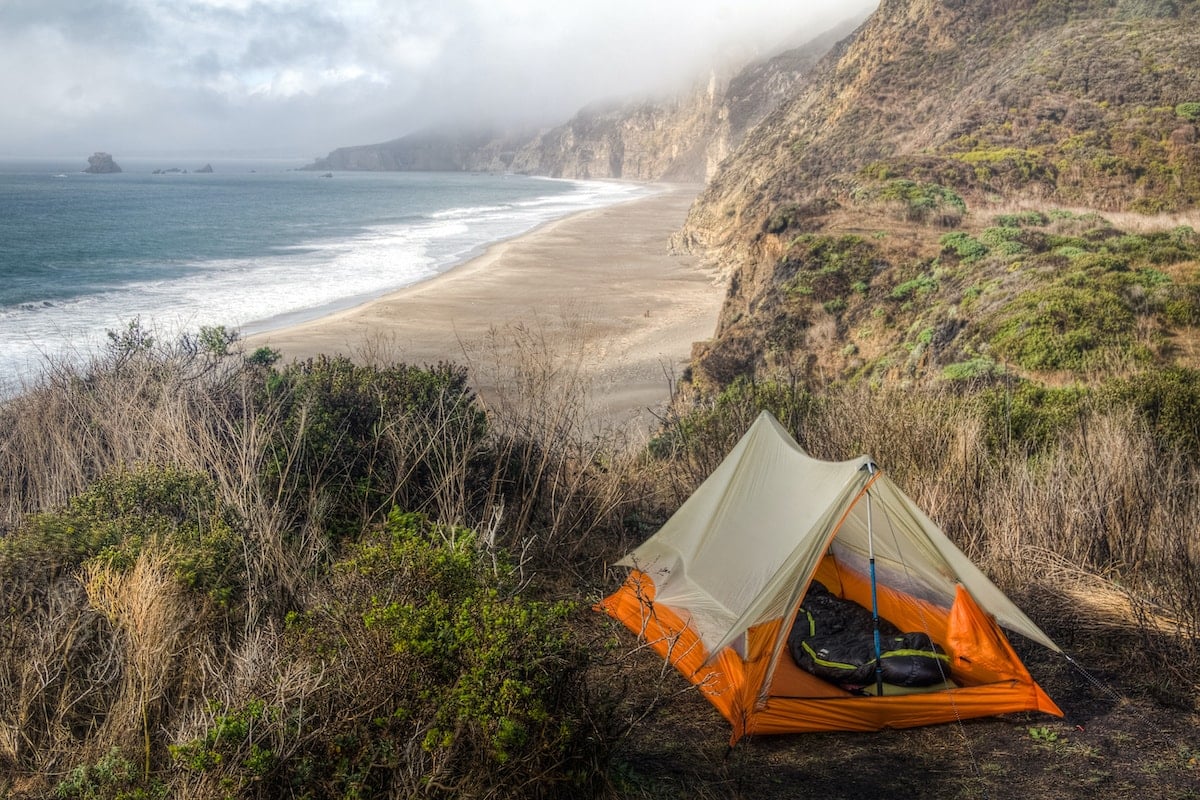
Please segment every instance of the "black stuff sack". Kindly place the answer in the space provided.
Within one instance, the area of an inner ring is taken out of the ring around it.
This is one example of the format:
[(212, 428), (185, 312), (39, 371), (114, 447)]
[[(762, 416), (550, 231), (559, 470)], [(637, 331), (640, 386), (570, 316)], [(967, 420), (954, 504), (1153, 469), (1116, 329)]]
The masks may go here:
[[(813, 582), (798, 613), (788, 638), (788, 649), (798, 666), (812, 674), (852, 691), (876, 681), (876, 669), (873, 616), (871, 612), (852, 602), (836, 597), (818, 582)], [(885, 683), (905, 687), (931, 686), (950, 680), (949, 660), (943, 649), (926, 634), (918, 632), (903, 633), (888, 621), (880, 618), (880, 672)]]

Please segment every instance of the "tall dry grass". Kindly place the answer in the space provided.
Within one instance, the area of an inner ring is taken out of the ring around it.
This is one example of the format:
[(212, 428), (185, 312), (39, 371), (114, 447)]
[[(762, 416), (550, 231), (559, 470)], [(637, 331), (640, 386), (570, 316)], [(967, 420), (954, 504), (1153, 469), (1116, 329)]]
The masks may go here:
[[(603, 589), (604, 564), (649, 534), (706, 477), (755, 418), (765, 398), (750, 391), (736, 404), (693, 398), (663, 415), (663, 434), (650, 449), (589, 417), (591, 387), (583, 366), (587, 342), (529, 326), (500, 331), (474, 362), (486, 393), (486, 436), (451, 423), (462, 397), (445, 394), (424, 398), (422, 414), (381, 407), (365, 444), (354, 443), (354, 476), (345, 457), (314, 454), (313, 426), (335, 444), (350, 435), (317, 403), (260, 391), (270, 373), (243, 360), (169, 348), (114, 354), (83, 369), (56, 368), (42, 384), (0, 406), (0, 519), (11, 534), (39, 513), (61, 507), (109, 472), (139, 464), (166, 465), (209, 476), (219, 501), (238, 520), (245, 589), (234, 610), (180, 589), (170, 542), (149, 542), (130, 564), (110, 560), (5, 573), (0, 624), (0, 774), (23, 791), (46, 793), (82, 764), (93, 763), (117, 747), (138, 774), (149, 774), (177, 797), (209, 798), (223, 793), (219, 772), (176, 769), (169, 748), (195, 742), (256, 701), (287, 712), (287, 717), (253, 716), (257, 739), (281, 760), (312, 745), (327, 720), (346, 730), (368, 725), (391, 695), (383, 648), (344, 648), (337, 667), (286, 642), (287, 614), (329, 607), (340, 599), (327, 571), (344, 542), (347, 515), (366, 529), (392, 504), (475, 529), (486, 552), (513, 554), (524, 587), (574, 595)], [(812, 394), (797, 386), (775, 388), (766, 400), (811, 454), (831, 460), (869, 453), (998, 583), (1016, 597), (1052, 635), (1156, 676), (1167, 699), (1194, 701), (1200, 632), (1200, 591), (1197, 587), (1200, 475), (1195, 458), (1166, 449), (1130, 410), (1087, 408), (1041, 447), (1022, 448), (995, 432), (994, 411), (943, 387), (844, 387)], [(638, 714), (610, 696), (594, 705), (596, 740), (627, 734)], [(395, 786), (418, 786), (429, 775), (455, 780), (421, 748), (418, 730)]]
[[(447, 393), (422, 399), (419, 411), (389, 407), (379, 395), (369, 438), (353, 445), (335, 410), (285, 392), (263, 391), (273, 380), (269, 369), (246, 362), (238, 352), (216, 354), (170, 344), (116, 348), (83, 365), (51, 364), (43, 380), (0, 406), (0, 534), (16, 535), (37, 515), (63, 508), (105, 475), (154, 464), (208, 477), (220, 504), (236, 520), (244, 584), (229, 607), (181, 587), (170, 541), (143, 541), (133, 563), (92, 558), (77, 566), (41, 562), (27, 570), (28, 550), (0, 552), (3, 658), (0, 673), (0, 792), (49, 793), (57, 783), (115, 753), (132, 773), (178, 797), (224, 797), (220, 774), (175, 769), (170, 748), (194, 741), (253, 699), (294, 714), (286, 719), (260, 720), (262, 741), (281, 760), (319, 736), (319, 714), (336, 714), (340, 728), (368, 727), (380, 710), (357, 705), (357, 699), (389, 697), (388, 674), (366, 661), (340, 665), (336, 687), (320, 660), (296, 660), (296, 647), (283, 645), (287, 614), (339, 601), (327, 574), (349, 526), (365, 529), (394, 505), (479, 530), (483, 548), (515, 554), (527, 585), (535, 572), (580, 576), (579, 559), (607, 556), (630, 499), (624, 443), (586, 419), (580, 341), (527, 329), (497, 330), (492, 352), (476, 365), (501, 386), (486, 410), (486, 435), (456, 422), (464, 396)], [(404, 785), (417, 786), (435, 770), (416, 733)], [(314, 450), (316, 435), (332, 448), (323, 455)], [(308, 367), (317, 373), (332, 366), (322, 361)], [(386, 371), (386, 352), (372, 355)], [(369, 374), (359, 388), (372, 392)]]
[(1200, 565), (1200, 457), (1165, 445), (1129, 407), (1086, 406), (1045, 443), (1032, 448), (997, 434), (996, 410), (968, 393), (940, 384), (877, 388), (855, 386), (779, 395), (778, 386), (767, 385), (725, 404), (713, 400), (666, 420), (665, 436), (685, 444), (670, 458), (671, 474), (665, 479), (679, 497), (686, 497), (749, 426), (761, 407), (771, 408), (812, 456), (835, 461), (869, 454), (996, 583), (1015, 597), (1062, 644), (1117, 663), (1124, 672), (1144, 675), (1161, 698), (1191, 706), (1200, 695), (1200, 589), (1196, 580)]

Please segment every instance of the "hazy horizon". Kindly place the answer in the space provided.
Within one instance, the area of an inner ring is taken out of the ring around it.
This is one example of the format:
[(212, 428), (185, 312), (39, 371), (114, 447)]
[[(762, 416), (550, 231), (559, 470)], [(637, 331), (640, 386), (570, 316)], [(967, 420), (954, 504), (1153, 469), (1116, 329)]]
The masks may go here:
[(562, 122), (591, 102), (638, 97), (685, 87), (721, 58), (763, 56), (803, 42), (878, 4), (876, 0), (810, 2), (783, 17), (780, 4), (763, 0), (642, 3), (634, 0), (587, 0), (574, 4), (537, 0), (431, 2), (427, 0), (347, 0), (334, 5), (312, 0), (4, 0), (0, 14), (0, 158), (81, 158), (100, 150), (121, 157), (315, 158), (339, 147), (386, 141), (435, 124), (517, 125)]

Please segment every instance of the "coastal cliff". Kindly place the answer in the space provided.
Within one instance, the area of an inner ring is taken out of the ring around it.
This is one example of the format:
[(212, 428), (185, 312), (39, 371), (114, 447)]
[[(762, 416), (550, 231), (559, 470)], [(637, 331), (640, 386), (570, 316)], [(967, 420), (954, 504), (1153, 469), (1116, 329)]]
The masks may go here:
[[(854, 37), (837, 46), (720, 167), (693, 208), (676, 244), (708, 255), (724, 266), (731, 287), (716, 337), (697, 349), (697, 378), (721, 387), (738, 376), (788, 375), (813, 380), (922, 378), (968, 363), (985, 374), (1087, 374), (1098, 362), (1137, 358), (1163, 366), (1190, 362), (1162, 342), (1190, 337), (1196, 277), (1193, 231), (1173, 215), (1191, 211), (1200, 199), (1200, 60), (1200, 4), (1165, 2), (886, 0)], [(1181, 241), (1180, 251), (1149, 256), (1157, 235)], [(1131, 213), (1147, 222), (1125, 231), (1103, 215)], [(1165, 277), (1152, 287), (1146, 277), (1151, 269)], [(1141, 229), (1164, 232), (1135, 241)]]
[(791, 49), (734, 69), (712, 69), (688, 90), (669, 97), (595, 103), (581, 110), (569, 121), (547, 129), (507, 131), (487, 129), (468, 132), (449, 130), (422, 131), (386, 143), (339, 148), (307, 167), (313, 170), (418, 170), (508, 172), (577, 179), (663, 180), (700, 183), (712, 176), (721, 160), (740, 145), (746, 134), (791, 93), (835, 42), (849, 34), (860, 21), (854, 18)]

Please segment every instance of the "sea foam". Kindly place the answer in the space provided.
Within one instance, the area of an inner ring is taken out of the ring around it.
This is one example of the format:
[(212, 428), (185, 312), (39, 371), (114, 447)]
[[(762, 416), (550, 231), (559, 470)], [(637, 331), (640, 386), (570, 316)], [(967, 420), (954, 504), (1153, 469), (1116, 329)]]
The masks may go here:
[[(307, 235), (305, 227), (283, 216), (265, 238), (275, 242), (250, 256), (226, 258), (164, 259), (162, 265), (140, 265), (124, 274), (113, 266), (113, 278), (70, 297), (48, 283), (43, 297), (32, 296), (0, 309), (0, 394), (9, 394), (37, 375), (50, 361), (82, 359), (106, 346), (108, 331), (121, 331), (135, 318), (157, 336), (172, 339), (205, 326), (219, 325), (248, 334), (313, 318), (428, 279), (459, 264), (494, 243), (525, 233), (541, 224), (582, 210), (608, 205), (650, 193), (649, 187), (607, 182), (568, 182), (522, 179), (525, 189), (500, 202), (480, 202), (461, 176), (454, 176), (450, 190), (438, 201), (380, 223), (370, 203), (349, 209), (342, 233)], [(380, 181), (379, 176), (338, 173), (336, 181)], [(237, 202), (236, 185), (225, 202)], [(125, 186), (104, 187), (119, 196)], [(480, 181), (502, 179), (489, 175)], [(136, 183), (127, 192), (137, 193)]]

